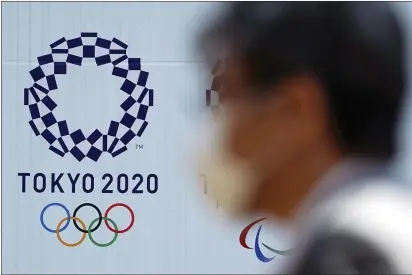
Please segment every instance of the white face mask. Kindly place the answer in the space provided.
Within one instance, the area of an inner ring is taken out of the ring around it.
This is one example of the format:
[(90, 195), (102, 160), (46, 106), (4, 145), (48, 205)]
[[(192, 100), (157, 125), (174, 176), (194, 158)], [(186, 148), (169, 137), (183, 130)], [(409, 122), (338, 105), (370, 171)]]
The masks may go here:
[(224, 116), (214, 123), (217, 123), (217, 132), (209, 143), (200, 155), (199, 160), (199, 174), (204, 177), (207, 185), (207, 194), (212, 198), (214, 203), (216, 203), (232, 216), (239, 216), (245, 213), (254, 197), (254, 193), (258, 187), (256, 186), (257, 180), (254, 171), (247, 162), (229, 154), (225, 145), (226, 137), (225, 131), (228, 129)]

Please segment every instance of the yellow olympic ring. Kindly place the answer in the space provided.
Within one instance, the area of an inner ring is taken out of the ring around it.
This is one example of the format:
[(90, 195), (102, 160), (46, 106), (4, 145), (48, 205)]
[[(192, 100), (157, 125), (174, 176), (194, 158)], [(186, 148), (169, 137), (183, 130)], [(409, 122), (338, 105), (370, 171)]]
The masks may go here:
[[(58, 223), (56, 230), (57, 239), (58, 239), (60, 243), (68, 247), (74, 247), (79, 245), (84, 241), (87, 234), (83, 232), (81, 239), (78, 242), (74, 243), (71, 244), (66, 242), (61, 238), (60, 233), (60, 228), (64, 222), (65, 222), (69, 219), (67, 218), (68, 217), (64, 218)], [(76, 217), (70, 217), (71, 220), (78, 221), (81, 225), (84, 231), (87, 232), (87, 230), (86, 226), (83, 221)]]

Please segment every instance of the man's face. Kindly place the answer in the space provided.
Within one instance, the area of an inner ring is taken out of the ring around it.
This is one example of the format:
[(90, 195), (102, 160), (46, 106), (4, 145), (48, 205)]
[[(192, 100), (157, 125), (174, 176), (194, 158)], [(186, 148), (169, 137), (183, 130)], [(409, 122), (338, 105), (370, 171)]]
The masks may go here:
[(225, 111), (226, 122), (225, 126), (224, 149), (234, 157), (250, 163), (255, 173), (259, 175), (259, 182), (249, 183), (258, 190), (253, 195), (252, 201), (257, 201), (253, 207), (259, 208), (258, 204), (268, 193), (283, 192), (285, 183), (277, 180), (277, 174), (286, 169), (292, 172), (295, 160), (305, 154), (314, 153), (311, 149), (317, 146), (327, 133), (323, 100), (320, 92), (320, 86), (312, 77), (304, 75), (284, 79), (270, 87), (251, 86), (247, 84), (248, 75), (246, 68), (233, 61), (229, 61), (221, 78), (220, 99), (220, 105)]

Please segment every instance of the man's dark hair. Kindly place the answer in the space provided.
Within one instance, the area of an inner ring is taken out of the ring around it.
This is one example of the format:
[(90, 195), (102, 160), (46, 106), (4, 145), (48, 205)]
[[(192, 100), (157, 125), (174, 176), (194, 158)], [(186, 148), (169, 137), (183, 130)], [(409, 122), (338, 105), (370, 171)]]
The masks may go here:
[(395, 151), (396, 139), (396, 128), (404, 93), (404, 56), (403, 33), (397, 17), (390, 3), (359, 2), (238, 2), (229, 5), (229, 9), (202, 34), (201, 45), (224, 45), (237, 54), (249, 72), (250, 85), (271, 86), (282, 78), (308, 72), (313, 73), (324, 87), (331, 114), (331, 125), (343, 152), (348, 154), (389, 159)]

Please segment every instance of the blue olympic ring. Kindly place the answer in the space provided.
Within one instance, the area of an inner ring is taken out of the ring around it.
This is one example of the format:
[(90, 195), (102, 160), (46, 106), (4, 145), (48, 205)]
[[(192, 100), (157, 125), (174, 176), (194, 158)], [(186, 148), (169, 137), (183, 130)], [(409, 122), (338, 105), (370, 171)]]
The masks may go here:
[(51, 229), (46, 226), (44, 220), (44, 214), (47, 209), (52, 206), (58, 206), (62, 207), (65, 211), (67, 215), (67, 219), (68, 217), (66, 224), (61, 228), (59, 232), (61, 232), (65, 230), (69, 225), (70, 221), (70, 213), (68, 208), (62, 204), (60, 203), (56, 203), (50, 203), (43, 208), (40, 215), (40, 220), (41, 224), (45, 230), (52, 233), (56, 233), (56, 230)]

